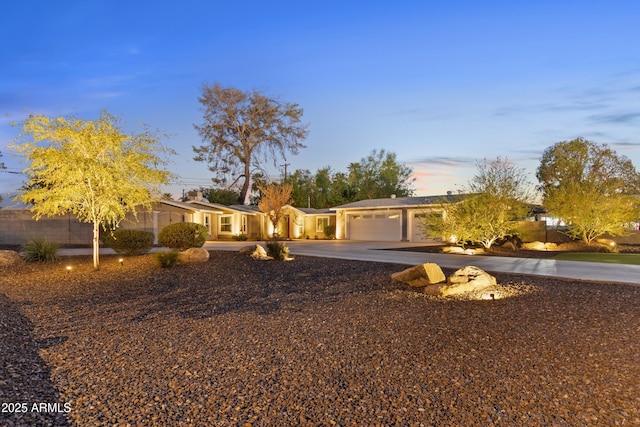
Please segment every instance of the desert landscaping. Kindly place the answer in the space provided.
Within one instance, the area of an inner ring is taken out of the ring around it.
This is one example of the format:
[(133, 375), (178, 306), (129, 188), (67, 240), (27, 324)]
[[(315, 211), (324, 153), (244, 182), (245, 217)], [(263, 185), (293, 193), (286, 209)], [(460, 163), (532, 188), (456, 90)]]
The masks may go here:
[[(0, 268), (0, 333), (0, 403), (27, 403), (29, 411), (0, 413), (2, 426), (34, 426), (160, 425), (189, 426), (355, 425), (452, 426), (468, 425), (531, 426), (640, 425), (640, 287), (570, 281), (538, 277), (495, 274), (499, 286), (510, 291), (509, 297), (489, 300), (467, 300), (437, 297), (390, 279), (391, 275), (406, 268), (400, 265), (297, 256), (293, 261), (261, 261), (236, 252), (211, 251), (209, 261), (163, 269), (154, 265), (152, 255), (128, 257), (120, 264), (118, 256), (103, 257), (100, 271), (93, 271), (90, 256), (69, 257), (53, 263), (24, 263)], [(57, 411), (33, 411), (33, 403), (57, 404)]]

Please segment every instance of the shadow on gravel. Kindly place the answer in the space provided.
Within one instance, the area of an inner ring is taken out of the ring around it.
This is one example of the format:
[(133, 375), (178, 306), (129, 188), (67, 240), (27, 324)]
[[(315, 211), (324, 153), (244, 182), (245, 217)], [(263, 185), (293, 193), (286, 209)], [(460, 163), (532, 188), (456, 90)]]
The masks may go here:
[[(319, 270), (317, 260), (300, 257), (291, 262), (254, 260), (245, 256), (218, 254), (208, 263), (192, 266), (179, 266), (170, 273), (176, 273), (176, 278), (168, 274), (153, 283), (153, 295), (138, 306), (138, 314), (131, 319), (137, 321), (165, 312), (172, 312), (186, 318), (198, 319), (234, 313), (252, 312), (261, 315), (269, 315), (279, 311), (299, 312), (309, 305), (325, 305), (339, 301), (347, 295), (378, 291), (390, 286), (389, 274), (379, 272), (384, 270), (384, 264), (378, 264), (372, 272), (372, 264), (333, 260)], [(231, 261), (221, 268), (220, 260), (215, 257)], [(368, 276), (370, 280), (362, 280)]]
[[(50, 379), (50, 369), (39, 355), (39, 349), (62, 342), (67, 338), (59, 337), (39, 342), (35, 341), (32, 323), (20, 313), (17, 304), (8, 299), (5, 295), (0, 293), (0, 340), (3, 350), (0, 354), (0, 410), (0, 426), (69, 426), (65, 412), (57, 412), (58, 408), (64, 409), (64, 404), (61, 400)], [(48, 408), (41, 405), (48, 404)]]

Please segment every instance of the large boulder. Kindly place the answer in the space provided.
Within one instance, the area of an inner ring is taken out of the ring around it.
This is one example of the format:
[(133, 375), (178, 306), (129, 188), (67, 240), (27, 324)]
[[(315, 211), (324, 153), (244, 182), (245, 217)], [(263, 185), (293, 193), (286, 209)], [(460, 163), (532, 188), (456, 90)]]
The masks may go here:
[(208, 261), (210, 256), (209, 252), (207, 250), (200, 248), (191, 248), (180, 252), (179, 258), (181, 263), (185, 264), (192, 263), (199, 263)]
[(444, 253), (451, 254), (464, 254), (464, 250), (462, 247), (458, 246), (447, 246), (442, 248), (442, 252)]
[(420, 287), (443, 282), (447, 279), (438, 264), (432, 263), (425, 263), (404, 270), (400, 272), (394, 273), (391, 276), (392, 280), (404, 283), (414, 287)]
[(259, 259), (263, 260), (272, 258), (267, 255), (266, 249), (262, 246), (258, 244), (242, 247), (239, 251), (240, 253), (248, 255), (255, 259)]
[(22, 261), (21, 257), (17, 252), (9, 250), (0, 250), (0, 266), (9, 266), (13, 265)]
[(495, 277), (490, 275), (478, 267), (472, 266), (467, 266), (454, 272), (447, 280), (447, 284), (435, 285), (430, 285), (425, 288), (425, 292), (429, 294), (441, 296), (460, 296), (466, 294), (475, 294), (485, 289), (497, 285)]
[(448, 246), (442, 248), (442, 252), (448, 254), (454, 254), (473, 255), (485, 253), (483, 248), (466, 248), (466, 249), (459, 246)]
[(605, 251), (610, 252), (617, 252), (618, 250), (618, 246), (616, 242), (614, 240), (610, 239), (603, 238), (599, 238), (595, 240), (596, 244), (602, 247)]

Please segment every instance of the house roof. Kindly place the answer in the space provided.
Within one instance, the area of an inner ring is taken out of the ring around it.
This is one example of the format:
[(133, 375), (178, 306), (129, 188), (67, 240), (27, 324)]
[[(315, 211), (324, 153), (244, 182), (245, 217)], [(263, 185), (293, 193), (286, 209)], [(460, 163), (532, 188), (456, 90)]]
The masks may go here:
[(169, 200), (161, 200), (157, 202), (160, 203), (194, 212), (200, 211), (201, 212), (216, 213), (220, 214), (224, 212), (216, 210), (214, 205), (210, 204), (206, 204), (207, 206), (194, 206), (193, 204), (184, 202), (180, 202)]
[(238, 211), (250, 214), (256, 214), (261, 213), (257, 205), (230, 205), (228, 207)]
[(368, 199), (341, 205), (331, 208), (331, 210), (367, 209), (379, 209), (396, 208), (417, 207), (433, 205), (437, 205), (446, 201), (457, 201), (462, 199), (465, 195), (439, 195), (437, 196), (403, 197), (395, 198)]
[(218, 210), (221, 215), (225, 211), (234, 211), (252, 215), (259, 213), (257, 206), (245, 205), (225, 205), (195, 200), (191, 200), (185, 203), (211, 208)]
[(307, 215), (319, 215), (317, 214), (326, 215), (332, 215), (336, 213), (330, 209), (326, 209), (306, 208), (295, 208)]

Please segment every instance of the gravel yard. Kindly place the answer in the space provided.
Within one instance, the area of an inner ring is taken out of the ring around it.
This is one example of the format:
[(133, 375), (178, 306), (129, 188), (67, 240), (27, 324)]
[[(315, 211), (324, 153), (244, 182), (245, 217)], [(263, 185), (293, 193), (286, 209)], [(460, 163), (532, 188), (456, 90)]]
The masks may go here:
[(499, 283), (516, 291), (534, 291), (495, 301), (462, 301), (431, 297), (390, 280), (390, 274), (407, 266), (298, 256), (292, 262), (258, 261), (234, 252), (211, 252), (210, 262), (163, 269), (154, 266), (151, 256), (126, 258), (122, 266), (115, 257), (103, 257), (101, 270), (93, 272), (90, 257), (67, 258), (61, 263), (0, 268), (0, 420), (1, 426), (165, 426), (544, 426), (640, 426), (640, 287), (496, 274)]

